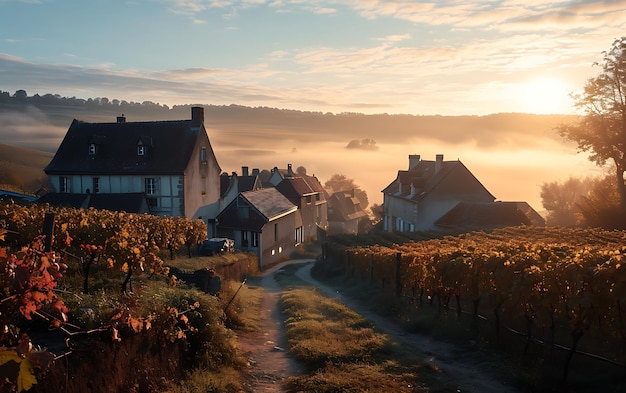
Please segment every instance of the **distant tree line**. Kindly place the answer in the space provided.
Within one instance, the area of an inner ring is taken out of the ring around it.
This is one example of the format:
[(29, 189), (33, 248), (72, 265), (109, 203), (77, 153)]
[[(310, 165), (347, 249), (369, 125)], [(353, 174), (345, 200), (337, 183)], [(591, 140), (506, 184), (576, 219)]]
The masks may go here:
[(100, 97), (84, 99), (73, 97), (63, 97), (58, 94), (46, 94), (42, 95), (36, 94), (30, 97), (25, 90), (17, 90), (14, 94), (4, 91), (0, 91), (0, 104), (21, 104), (44, 105), (54, 105), (86, 107), (109, 108), (149, 108), (155, 110), (162, 109), (166, 111), (170, 109), (167, 105), (163, 105), (149, 101), (137, 102), (115, 99), (110, 99), (106, 97)]

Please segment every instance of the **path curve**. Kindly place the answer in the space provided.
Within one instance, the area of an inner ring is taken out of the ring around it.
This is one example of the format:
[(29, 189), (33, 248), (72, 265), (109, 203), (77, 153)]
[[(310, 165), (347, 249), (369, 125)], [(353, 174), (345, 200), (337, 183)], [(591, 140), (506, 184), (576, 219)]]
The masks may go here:
[(287, 264), (299, 264), (303, 265), (294, 272), (298, 278), (317, 288), (327, 296), (338, 300), (370, 321), (379, 332), (386, 334), (393, 340), (400, 344), (403, 349), (410, 351), (418, 358), (443, 370), (455, 381), (458, 393), (520, 393), (519, 390), (500, 381), (493, 370), (486, 370), (471, 360), (471, 355), (458, 358), (454, 346), (420, 334), (408, 333), (394, 322), (373, 312), (350, 298), (341, 294), (338, 290), (312, 277), (311, 272), (315, 260), (289, 260), (267, 270), (255, 284), (265, 291), (259, 310), (263, 317), (258, 331), (244, 334), (239, 337), (239, 345), (250, 364), (246, 380), (243, 387), (244, 393), (284, 393), (281, 382), (288, 377), (297, 375), (303, 372), (303, 368), (289, 355), (285, 327), (279, 304), (282, 289), (275, 279), (275, 273)]
[(373, 323), (376, 330), (388, 335), (391, 339), (399, 343), (403, 348), (421, 356), (422, 360), (434, 365), (443, 370), (454, 379), (459, 393), (520, 393), (519, 390), (500, 381), (492, 371), (478, 368), (476, 363), (467, 358), (459, 359), (455, 357), (455, 346), (436, 340), (424, 335), (406, 332), (396, 323), (369, 310), (348, 297), (342, 295), (338, 290), (319, 281), (311, 276), (312, 263), (308, 263), (299, 269), (295, 273), (300, 279), (313, 285), (330, 297), (335, 298)]

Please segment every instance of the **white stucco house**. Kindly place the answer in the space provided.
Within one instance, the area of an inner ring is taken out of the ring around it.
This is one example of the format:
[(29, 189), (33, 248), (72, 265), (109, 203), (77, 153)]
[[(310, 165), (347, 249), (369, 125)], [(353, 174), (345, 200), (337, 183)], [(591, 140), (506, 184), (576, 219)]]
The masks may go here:
[(128, 122), (124, 116), (118, 117), (116, 122), (102, 123), (91, 123), (77, 120), (73, 121), (55, 155), (45, 169), (56, 194), (97, 194), (103, 196), (107, 194), (129, 194), (144, 193), (151, 213), (164, 216), (181, 216), (193, 219), (201, 218), (206, 220), (216, 218), (220, 208), (220, 169), (204, 126), (204, 109), (200, 107), (191, 107), (191, 120)]
[(444, 154), (437, 154), (435, 160), (422, 160), (420, 155), (409, 155), (409, 170), (399, 170), (395, 179), (383, 191), (384, 230), (391, 232), (410, 232), (428, 230), (444, 230), (454, 228), (487, 229), (497, 227), (523, 225), (545, 225), (544, 219), (525, 202), (499, 202), (468, 169), (461, 161), (444, 161)]

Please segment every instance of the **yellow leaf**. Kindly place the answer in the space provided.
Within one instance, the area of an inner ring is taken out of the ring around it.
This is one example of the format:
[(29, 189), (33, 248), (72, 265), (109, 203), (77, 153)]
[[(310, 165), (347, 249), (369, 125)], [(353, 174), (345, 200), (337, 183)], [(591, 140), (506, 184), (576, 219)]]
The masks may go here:
[(17, 352), (13, 350), (3, 350), (5, 351), (0, 351), (0, 366), (12, 360), (18, 363), (19, 363), (23, 360), (22, 358), (18, 356)]
[(27, 359), (23, 359), (20, 365), (20, 370), (17, 381), (18, 392), (26, 391), (32, 388), (33, 385), (38, 383), (35, 376), (32, 363)]

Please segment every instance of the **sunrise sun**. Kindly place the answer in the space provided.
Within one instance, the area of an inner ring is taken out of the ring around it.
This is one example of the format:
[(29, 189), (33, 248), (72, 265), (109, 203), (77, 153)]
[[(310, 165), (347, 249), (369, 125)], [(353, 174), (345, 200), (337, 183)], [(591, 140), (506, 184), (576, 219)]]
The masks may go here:
[(517, 94), (519, 98), (520, 106), (520, 112), (542, 114), (563, 114), (572, 112), (572, 100), (569, 94), (570, 92), (565, 84), (557, 78), (544, 76), (531, 79), (520, 85)]

